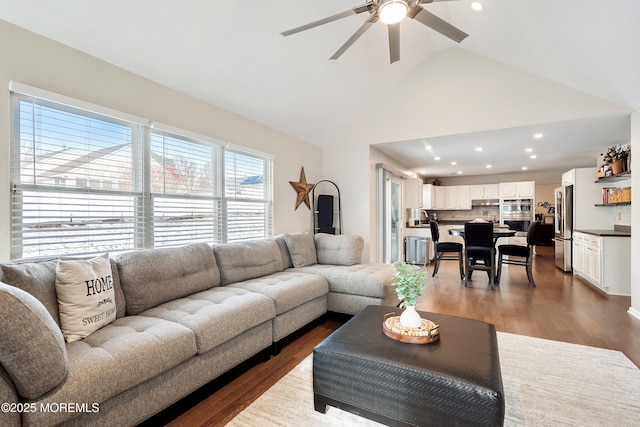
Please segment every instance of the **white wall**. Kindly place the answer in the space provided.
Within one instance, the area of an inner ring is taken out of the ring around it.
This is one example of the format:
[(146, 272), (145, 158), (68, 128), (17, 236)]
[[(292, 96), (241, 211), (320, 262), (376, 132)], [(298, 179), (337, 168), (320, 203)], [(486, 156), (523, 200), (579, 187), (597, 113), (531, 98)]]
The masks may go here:
[[(359, 234), (365, 237), (365, 246), (376, 243), (368, 239), (375, 237), (376, 215), (374, 207), (375, 189), (364, 190), (372, 182), (368, 148), (371, 144), (522, 126), (627, 112), (629, 110), (559, 84), (543, 79), (490, 59), (476, 55), (459, 48), (452, 48), (432, 55), (389, 93), (380, 93), (380, 100), (363, 113), (341, 137), (326, 147), (324, 153), (324, 170), (327, 177), (341, 184), (346, 232)], [(560, 180), (562, 171), (557, 171), (557, 178), (547, 177), (543, 182), (550, 183)], [(529, 179), (509, 179), (515, 181)]]
[(322, 150), (315, 146), (155, 83), (75, 50), (4, 22), (0, 21), (0, 83), (0, 176), (0, 239), (4, 244), (0, 246), (0, 260), (9, 259), (10, 226), (9, 221), (9, 143), (10, 139), (9, 82), (14, 81), (142, 117), (236, 144), (252, 148), (275, 155), (274, 187), (274, 230), (275, 234), (311, 228), (311, 211), (303, 205), (294, 211), (296, 193), (288, 182), (299, 180), (301, 166), (305, 168), (307, 180), (312, 183), (324, 178), (322, 171)]

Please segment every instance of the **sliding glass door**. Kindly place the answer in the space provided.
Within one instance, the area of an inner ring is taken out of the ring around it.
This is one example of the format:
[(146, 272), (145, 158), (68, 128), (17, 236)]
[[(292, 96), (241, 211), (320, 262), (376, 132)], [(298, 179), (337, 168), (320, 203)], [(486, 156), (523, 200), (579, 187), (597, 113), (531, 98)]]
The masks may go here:
[(401, 177), (386, 169), (379, 167), (378, 172), (378, 213), (379, 233), (378, 238), (379, 246), (379, 258), (382, 262), (389, 263), (393, 263), (403, 259), (403, 245), (402, 206), (403, 182)]

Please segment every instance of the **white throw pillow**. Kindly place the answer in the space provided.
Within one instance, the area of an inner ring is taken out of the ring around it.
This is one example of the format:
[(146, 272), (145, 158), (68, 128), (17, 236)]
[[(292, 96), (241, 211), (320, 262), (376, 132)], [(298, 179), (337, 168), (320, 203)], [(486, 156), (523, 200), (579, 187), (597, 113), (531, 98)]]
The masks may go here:
[(112, 273), (108, 255), (106, 254), (102, 256), (87, 260), (59, 260), (56, 269), (56, 288), (62, 333), (67, 342), (72, 342), (82, 339), (116, 319), (116, 307)]

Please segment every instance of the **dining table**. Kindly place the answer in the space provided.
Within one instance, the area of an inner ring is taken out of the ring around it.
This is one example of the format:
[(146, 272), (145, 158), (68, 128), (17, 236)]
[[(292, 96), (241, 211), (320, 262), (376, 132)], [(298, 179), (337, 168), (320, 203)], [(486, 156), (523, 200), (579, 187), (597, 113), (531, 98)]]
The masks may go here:
[[(493, 241), (495, 245), (498, 239), (502, 237), (511, 237), (516, 235), (516, 231), (505, 227), (494, 227), (493, 232)], [(462, 237), (464, 239), (465, 232), (464, 227), (459, 228), (452, 228), (448, 231), (450, 235)]]
[[(502, 237), (511, 237), (516, 235), (516, 231), (505, 227), (493, 227), (493, 243), (495, 247), (498, 239)], [(464, 227), (459, 228), (452, 228), (448, 230), (450, 235), (462, 237), (464, 239), (465, 235), (465, 231)], [(487, 271), (492, 291), (494, 288), (495, 280), (495, 276), (492, 277), (491, 271)], [(469, 271), (469, 264), (465, 269), (465, 287), (466, 285), (466, 281), (470, 279), (472, 272), (473, 271)], [(486, 266), (487, 261), (485, 261)]]

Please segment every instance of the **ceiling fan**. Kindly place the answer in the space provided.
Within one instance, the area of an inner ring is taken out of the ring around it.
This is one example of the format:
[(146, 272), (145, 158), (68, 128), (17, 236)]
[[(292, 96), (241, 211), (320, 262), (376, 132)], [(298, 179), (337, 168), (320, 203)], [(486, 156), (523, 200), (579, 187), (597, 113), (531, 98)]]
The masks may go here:
[(367, 0), (365, 4), (360, 5), (348, 10), (281, 33), (284, 37), (294, 34), (331, 22), (353, 15), (369, 11), (370, 16), (364, 23), (334, 54), (330, 59), (337, 59), (370, 27), (379, 20), (387, 25), (389, 37), (390, 63), (394, 63), (400, 59), (400, 44), (399, 23), (406, 17), (413, 19), (459, 43), (469, 35), (424, 9), (421, 4), (430, 3), (437, 1), (456, 1), (454, 0)]

